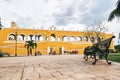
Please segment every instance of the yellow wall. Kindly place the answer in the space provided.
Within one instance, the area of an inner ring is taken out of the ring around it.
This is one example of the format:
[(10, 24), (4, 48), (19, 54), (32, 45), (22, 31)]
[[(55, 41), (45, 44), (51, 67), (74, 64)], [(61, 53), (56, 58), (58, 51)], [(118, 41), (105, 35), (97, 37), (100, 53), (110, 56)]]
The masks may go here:
[[(48, 47), (52, 48), (52, 51), (56, 51), (57, 54), (61, 54), (60, 52), (60, 48), (63, 47), (64, 47), (64, 50), (67, 51), (77, 50), (79, 54), (83, 54), (84, 48), (87, 46), (89, 46), (93, 44), (89, 41), (91, 40), (85, 41), (84, 40), (80, 41), (76, 40), (76, 39), (80, 35), (83, 40), (85, 36), (84, 37), (84, 32), (74, 31), (67, 31), (51, 30), (42, 30), (26, 29), (20, 29), (16, 28), (18, 29), (10, 28), (5, 28), (2, 30), (0, 30), (0, 49), (2, 52), (6, 52), (10, 54), (12, 56), (16, 55), (15, 54), (15, 47), (16, 43), (15, 40), (8, 40), (9, 35), (12, 34), (16, 34), (17, 31), (17, 35), (22, 34), (24, 34), (26, 36), (26, 40), (22, 41), (24, 40), (18, 40), (17, 43), (17, 55), (19, 56), (23, 56), (27, 55), (27, 51), (25, 47), (24, 49), (25, 42), (28, 38), (27, 37), (31, 34), (35, 36), (36, 35), (42, 35), (43, 37), (43, 41), (38, 41), (38, 40), (36, 41), (38, 46), (37, 48), (37, 52), (38, 50), (43, 54), (49, 54), (47, 53), (47, 49)], [(101, 34), (104, 40), (105, 39), (109, 38), (113, 35), (109, 34), (103, 34), (105, 33)], [(69, 37), (67, 42), (62, 41), (62, 37), (65, 36)], [(51, 34), (55, 34), (55, 41), (51, 41)], [(75, 41), (68, 41), (70, 40), (70, 36), (74, 36), (75, 38)], [(114, 47), (113, 40), (110, 47), (112, 49), (114, 48), (113, 45)], [(48, 37), (48, 41), (46, 41), (46, 37)], [(34, 51), (36, 50), (33, 50), (33, 54), (34, 56)], [(60, 41), (57, 39), (60, 38)]]

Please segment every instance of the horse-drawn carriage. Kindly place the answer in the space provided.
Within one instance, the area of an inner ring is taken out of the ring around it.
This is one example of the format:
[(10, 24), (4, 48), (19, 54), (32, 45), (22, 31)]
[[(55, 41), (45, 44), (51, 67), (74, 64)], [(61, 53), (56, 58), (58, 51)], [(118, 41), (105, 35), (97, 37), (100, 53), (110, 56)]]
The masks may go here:
[(97, 55), (99, 59), (103, 59), (101, 58), (105, 57), (106, 61), (110, 66), (111, 62), (108, 61), (107, 56), (108, 58), (110, 44), (113, 38), (115, 38), (115, 36), (112, 36), (112, 37), (102, 41), (98, 43), (96, 43), (91, 46), (86, 47), (84, 51), (84, 58), (87, 62), (88, 58), (89, 55), (92, 59), (94, 59), (93, 65), (94, 64), (96, 64), (97, 58), (96, 60)]

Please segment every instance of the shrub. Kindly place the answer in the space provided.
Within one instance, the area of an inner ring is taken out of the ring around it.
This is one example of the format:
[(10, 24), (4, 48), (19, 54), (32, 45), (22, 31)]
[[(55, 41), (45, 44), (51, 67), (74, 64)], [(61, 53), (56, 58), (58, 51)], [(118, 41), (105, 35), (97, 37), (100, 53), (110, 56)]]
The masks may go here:
[(117, 52), (120, 52), (120, 45), (115, 45), (115, 48)]
[(11, 55), (6, 52), (1, 52), (0, 50), (0, 57), (6, 56), (10, 56)]
[(3, 55), (0, 51), (0, 57), (3, 57)]

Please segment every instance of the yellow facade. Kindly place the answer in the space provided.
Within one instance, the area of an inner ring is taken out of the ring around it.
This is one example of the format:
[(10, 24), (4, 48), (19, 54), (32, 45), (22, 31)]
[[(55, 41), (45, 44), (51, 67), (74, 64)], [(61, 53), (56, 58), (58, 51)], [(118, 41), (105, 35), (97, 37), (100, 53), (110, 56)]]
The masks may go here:
[[(17, 54), (17, 56), (26, 56), (27, 54), (27, 49), (23, 46), (25, 45), (25, 41), (32, 40), (36, 41), (37, 45), (37, 51), (39, 51), (43, 54), (42, 55), (46, 54), (49, 55), (49, 53), (55, 51), (57, 55), (58, 54), (65, 54), (64, 51), (70, 51), (68, 52), (74, 51), (78, 51), (79, 54), (83, 54), (84, 48), (87, 46), (93, 45), (92, 44), (89, 39), (90, 38), (87, 38), (84, 34), (84, 32), (76, 31), (70, 31), (54, 30), (43, 30), (27, 29), (22, 29), (18, 28), (14, 22), (12, 22), (11, 27), (12, 28), (5, 28), (1, 30), (0, 31), (0, 49), (2, 52), (6, 52), (10, 54), (10, 56), (14, 56), (15, 54), (15, 50)], [(103, 40), (111, 37), (113, 35), (111, 34), (106, 34), (102, 33), (101, 36)], [(110, 49), (113, 49), (114, 47), (113, 40), (110, 46)], [(32, 55), (36, 55), (33, 53), (35, 53), (35, 49), (33, 49)], [(14, 36), (16, 35), (17, 33), (17, 43)]]

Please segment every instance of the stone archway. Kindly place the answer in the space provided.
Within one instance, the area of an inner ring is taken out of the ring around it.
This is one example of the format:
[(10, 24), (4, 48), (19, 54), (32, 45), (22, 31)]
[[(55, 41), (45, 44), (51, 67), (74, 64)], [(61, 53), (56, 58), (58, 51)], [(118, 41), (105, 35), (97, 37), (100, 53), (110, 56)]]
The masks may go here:
[(55, 41), (56, 39), (56, 38), (55, 34), (51, 34), (51, 41)]
[(82, 37), (80, 36), (78, 36), (77, 39), (77, 41), (82, 41)]
[(71, 42), (75, 41), (75, 37), (74, 36), (70, 36), (70, 40)]
[(12, 33), (8, 35), (8, 40), (15, 40), (15, 34)]
[(63, 42), (68, 42), (68, 37), (67, 36), (63, 36), (62, 39)]

